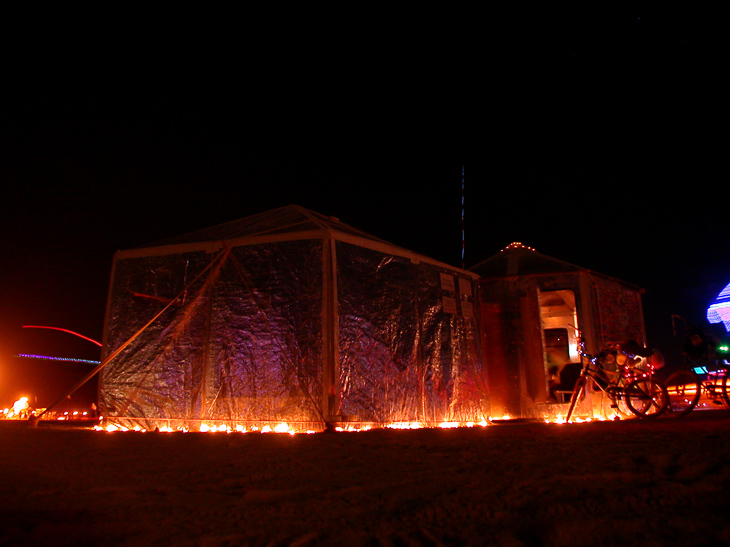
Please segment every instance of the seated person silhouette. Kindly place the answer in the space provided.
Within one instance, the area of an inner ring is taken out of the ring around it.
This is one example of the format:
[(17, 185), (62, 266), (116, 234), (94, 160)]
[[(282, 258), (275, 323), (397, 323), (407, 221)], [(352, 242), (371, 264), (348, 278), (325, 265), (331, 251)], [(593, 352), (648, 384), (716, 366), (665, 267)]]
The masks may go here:
[(577, 381), (580, 376), (582, 365), (579, 361), (575, 363), (568, 363), (563, 366), (559, 374), (559, 382), (551, 383), (550, 388), (551, 396), (558, 402), (564, 402), (568, 399), (574, 388)]

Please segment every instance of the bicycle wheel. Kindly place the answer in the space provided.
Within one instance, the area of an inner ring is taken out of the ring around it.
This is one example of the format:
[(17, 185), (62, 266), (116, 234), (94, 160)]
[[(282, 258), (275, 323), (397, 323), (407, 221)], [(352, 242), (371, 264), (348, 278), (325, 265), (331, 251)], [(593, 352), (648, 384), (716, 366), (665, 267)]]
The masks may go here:
[(575, 384), (574, 389), (571, 396), (569, 408), (566, 417), (566, 421), (570, 421), (572, 417), (575, 408), (578, 402), (583, 395), (585, 388), (586, 384), (586, 380), (584, 377), (580, 377)]
[(614, 393), (613, 391), (612, 408), (615, 408), (616, 414), (616, 418), (621, 419), (635, 415), (627, 406), (624, 395), (626, 387), (630, 382), (628, 379), (622, 377), (618, 380)]
[(634, 414), (640, 417), (655, 418), (662, 414), (666, 409), (668, 404), (669, 398), (666, 387), (654, 378), (636, 378), (626, 387), (624, 395), (627, 406)]
[(698, 403), (701, 395), (701, 384), (698, 376), (694, 371), (683, 369), (675, 372), (670, 375), (665, 384), (668, 395), (668, 415), (675, 417), (681, 417), (690, 413)]

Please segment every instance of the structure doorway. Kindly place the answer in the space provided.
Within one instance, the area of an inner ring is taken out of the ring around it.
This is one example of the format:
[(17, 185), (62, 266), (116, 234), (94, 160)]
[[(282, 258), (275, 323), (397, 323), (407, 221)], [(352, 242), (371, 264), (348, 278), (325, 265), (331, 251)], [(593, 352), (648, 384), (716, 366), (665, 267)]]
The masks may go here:
[(565, 399), (565, 392), (571, 391), (580, 372), (581, 362), (578, 344), (579, 340), (575, 292), (564, 288), (563, 290), (539, 291), (539, 301), (541, 325), (544, 347), (544, 370), (551, 402), (563, 403)]

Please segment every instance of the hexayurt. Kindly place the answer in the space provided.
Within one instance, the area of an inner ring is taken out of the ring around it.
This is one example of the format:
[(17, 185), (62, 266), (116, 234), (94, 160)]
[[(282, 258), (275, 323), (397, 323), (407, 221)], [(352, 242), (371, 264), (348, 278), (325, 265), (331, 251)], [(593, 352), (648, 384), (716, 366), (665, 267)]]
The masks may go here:
[(100, 411), (116, 423), (146, 427), (196, 427), (203, 423), (252, 428), (286, 421), (293, 429), (322, 429), (325, 425), (349, 422), (366, 423), (480, 421), (490, 412), (475, 315), (475, 275), (399, 247), (338, 221), (297, 206), (288, 206), (154, 244), (115, 253), (105, 323), (104, 364), (100, 380)]
[[(552, 418), (565, 412), (565, 404), (581, 370), (581, 357), (578, 345), (578, 336), (583, 335), (588, 353), (596, 354), (608, 344), (634, 339), (641, 344), (646, 343), (642, 302), (642, 289), (617, 279), (542, 254), (521, 244), (513, 244), (496, 255), (474, 266), (471, 270), (481, 276), (478, 285), (478, 306), (485, 366), (489, 379), (491, 412), (496, 416), (506, 415), (533, 418)], [(608, 398), (600, 399), (600, 393), (591, 393), (581, 411), (588, 416), (608, 416), (613, 413)], [(552, 393), (549, 387), (551, 376), (560, 383)]]

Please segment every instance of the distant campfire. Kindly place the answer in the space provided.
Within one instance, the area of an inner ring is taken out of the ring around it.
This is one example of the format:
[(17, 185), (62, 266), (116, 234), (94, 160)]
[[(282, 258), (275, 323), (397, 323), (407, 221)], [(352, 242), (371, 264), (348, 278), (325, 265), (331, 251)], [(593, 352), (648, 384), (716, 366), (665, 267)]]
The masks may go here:
[(101, 419), (97, 414), (94, 407), (90, 410), (48, 410), (45, 408), (35, 408), (31, 407), (29, 397), (23, 396), (18, 399), (10, 407), (0, 408), (0, 421), (27, 421), (36, 419), (42, 415), (43, 422), (72, 422), (78, 424), (91, 421), (97, 421)]

